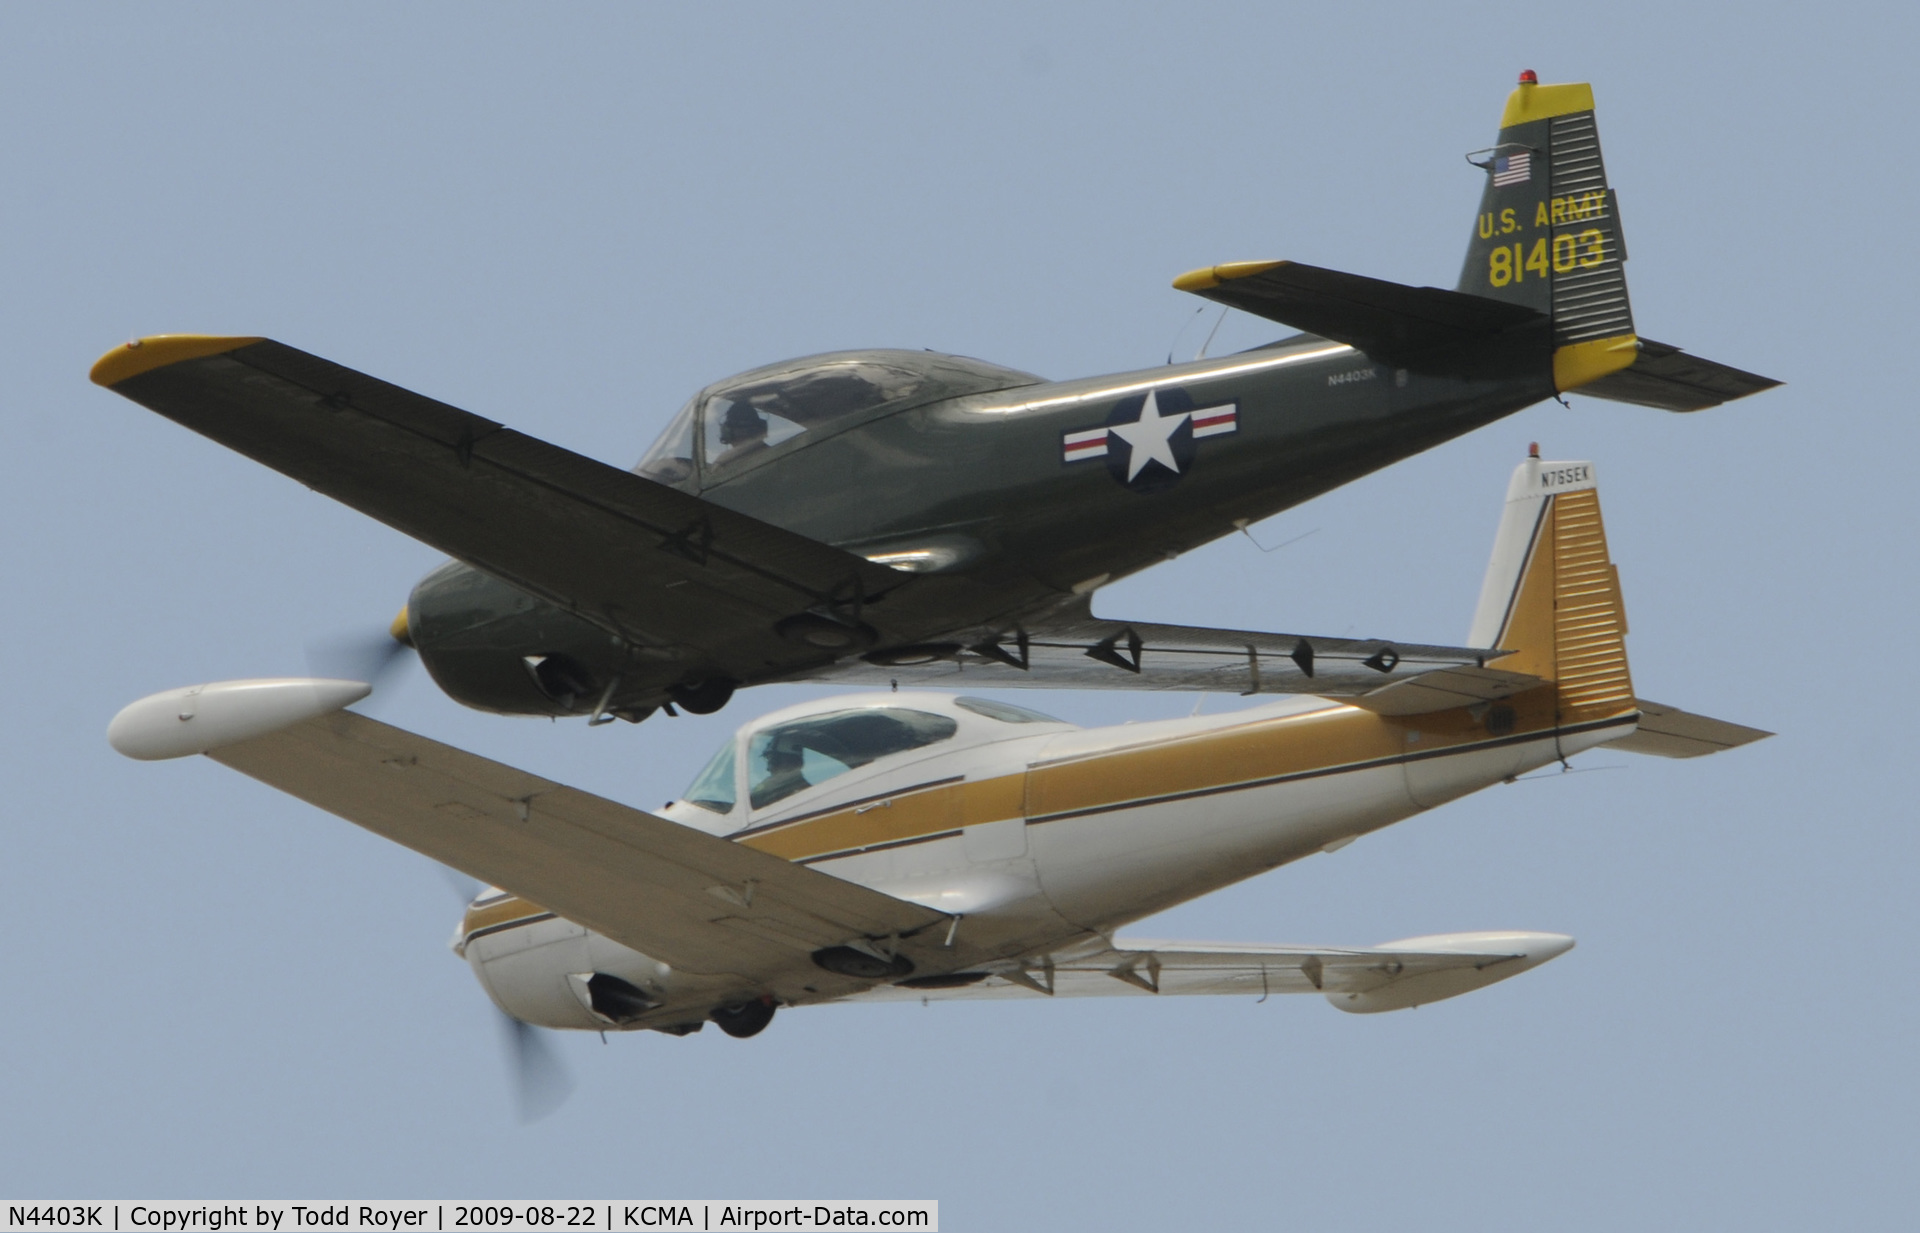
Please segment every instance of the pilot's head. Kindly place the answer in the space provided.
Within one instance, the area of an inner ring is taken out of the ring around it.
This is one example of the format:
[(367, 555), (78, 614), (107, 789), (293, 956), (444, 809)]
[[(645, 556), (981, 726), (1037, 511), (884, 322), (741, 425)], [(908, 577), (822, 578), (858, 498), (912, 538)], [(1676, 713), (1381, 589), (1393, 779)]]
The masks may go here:
[(766, 421), (750, 404), (743, 402), (733, 402), (728, 407), (721, 422), (719, 433), (721, 443), (728, 446), (735, 446), (765, 439), (768, 429)]

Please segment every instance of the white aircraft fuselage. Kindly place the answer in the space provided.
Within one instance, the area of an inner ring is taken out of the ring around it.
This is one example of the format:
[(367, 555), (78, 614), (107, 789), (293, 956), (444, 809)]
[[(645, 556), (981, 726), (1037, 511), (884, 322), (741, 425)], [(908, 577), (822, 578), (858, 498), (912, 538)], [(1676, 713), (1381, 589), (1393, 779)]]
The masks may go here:
[[(859, 999), (1320, 992), (1343, 1011), (1380, 1012), (1450, 998), (1537, 966), (1573, 945), (1563, 934), (1521, 932), (1440, 934), (1360, 948), (1117, 940), (1114, 930), (1193, 898), (1606, 743), (1635, 752), (1688, 757), (1734, 747), (1767, 734), (1649, 702), (1636, 695), (1626, 657), (1624, 605), (1605, 539), (1591, 464), (1542, 462), (1534, 455), (1515, 470), (1467, 646), (1486, 649), (1486, 661), (1394, 677), (1348, 701), (1302, 695), (1223, 714), (1085, 730), (1002, 701), (925, 690), (847, 695), (796, 705), (744, 725), (661, 816), (593, 796), (341, 709), (369, 692), (362, 682), (298, 679), (223, 682), (153, 695), (125, 708), (108, 730), (119, 751), (144, 760), (200, 753), (491, 883), (470, 905), (453, 941), (500, 1009), (521, 1021), (558, 1029), (694, 1031), (710, 1020), (735, 1037), (756, 1035), (779, 1007)], [(979, 677), (955, 664), (955, 685)]]
[[(765, 716), (736, 734), (736, 764), (745, 768), (755, 736), (815, 716), (868, 710), (903, 710), (951, 718), (959, 730), (941, 743), (836, 776), (757, 811), (744, 790), (728, 815), (676, 800), (665, 816), (958, 917), (953, 933), (998, 960), (971, 968), (1020, 975), (1112, 947), (1114, 929), (1243, 879), (1349, 841), (1441, 804), (1634, 732), (1639, 714), (1630, 703), (1611, 715), (1555, 726), (1549, 689), (1505, 707), (1390, 717), (1323, 698), (1292, 698), (1231, 713), (1090, 729), (1057, 723), (1012, 723), (971, 712), (947, 694), (915, 692), (829, 698)], [(510, 895), (479, 898), (463, 922), (455, 945), (503, 1011), (541, 1026), (598, 1030), (609, 1028), (570, 987), (570, 973), (607, 972), (665, 999), (667, 1007), (749, 992), (683, 973)], [(857, 996), (938, 996), (939, 987), (911, 979)], [(673, 1016), (656, 1012), (628, 1026), (658, 1026)]]

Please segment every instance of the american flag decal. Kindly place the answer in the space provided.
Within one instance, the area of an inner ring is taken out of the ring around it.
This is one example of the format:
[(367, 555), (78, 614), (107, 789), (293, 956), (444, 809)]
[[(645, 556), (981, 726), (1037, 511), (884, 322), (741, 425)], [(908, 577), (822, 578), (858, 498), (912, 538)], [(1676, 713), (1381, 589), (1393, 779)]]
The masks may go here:
[(1529, 182), (1531, 173), (1530, 167), (1531, 151), (1519, 151), (1511, 154), (1495, 156), (1492, 182), (1495, 187), (1503, 187)]

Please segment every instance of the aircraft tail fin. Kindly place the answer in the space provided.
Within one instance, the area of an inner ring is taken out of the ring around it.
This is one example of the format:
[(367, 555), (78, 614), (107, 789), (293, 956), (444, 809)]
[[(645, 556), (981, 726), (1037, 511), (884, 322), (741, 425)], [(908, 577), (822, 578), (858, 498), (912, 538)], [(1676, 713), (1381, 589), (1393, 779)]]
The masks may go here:
[(1492, 665), (1504, 671), (1526, 673), (1553, 684), (1559, 723), (1568, 724), (1639, 710), (1638, 729), (1608, 744), (1627, 751), (1669, 757), (1694, 757), (1743, 745), (1773, 734), (1638, 698), (1634, 690), (1624, 643), (1628, 628), (1618, 574), (1607, 547), (1593, 463), (1541, 461), (1536, 446), (1514, 472), (1467, 645), (1509, 650)]
[(1698, 410), (1773, 387), (1780, 383), (1637, 337), (1624, 272), (1627, 254), (1620, 226), (1618, 194), (1607, 184), (1589, 84), (1540, 85), (1529, 70), (1507, 101), (1496, 145), (1467, 157), (1488, 176), (1457, 289), (1414, 287), (1288, 261), (1235, 261), (1190, 271), (1173, 281), (1176, 289), (1355, 347), (1382, 362), (1421, 373), (1459, 378), (1536, 380), (1548, 366), (1556, 391), (1581, 390), (1599, 397), (1678, 411)]
[(1615, 714), (1634, 708), (1635, 698), (1624, 642), (1627, 624), (1616, 568), (1608, 554), (1593, 465), (1588, 462), (1542, 462), (1535, 447), (1511, 478), (1505, 507), (1468, 641), (1469, 646), (1503, 648), (1511, 652), (1493, 663), (1499, 669), (1530, 674), (1553, 683), (1563, 724)]
[(1488, 175), (1458, 287), (1460, 292), (1530, 308), (1551, 318), (1554, 383), (1564, 393), (1634, 364), (1639, 351), (1624, 272), (1626, 254), (1618, 216), (1618, 196), (1607, 183), (1597, 130), (1591, 86), (1585, 83), (1541, 85), (1529, 70), (1507, 100), (1496, 145), (1467, 157)]

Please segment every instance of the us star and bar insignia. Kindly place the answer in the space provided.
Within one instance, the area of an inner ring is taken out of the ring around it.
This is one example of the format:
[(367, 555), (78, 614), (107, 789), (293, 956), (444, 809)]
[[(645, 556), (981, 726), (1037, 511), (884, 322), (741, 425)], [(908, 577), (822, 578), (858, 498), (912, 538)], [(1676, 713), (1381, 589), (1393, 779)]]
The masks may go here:
[(1200, 438), (1235, 433), (1239, 425), (1236, 401), (1197, 408), (1188, 392), (1173, 386), (1117, 402), (1103, 426), (1062, 434), (1063, 464), (1105, 458), (1115, 479), (1134, 491), (1151, 492), (1170, 486), (1191, 467), (1195, 454), (1193, 442)]

